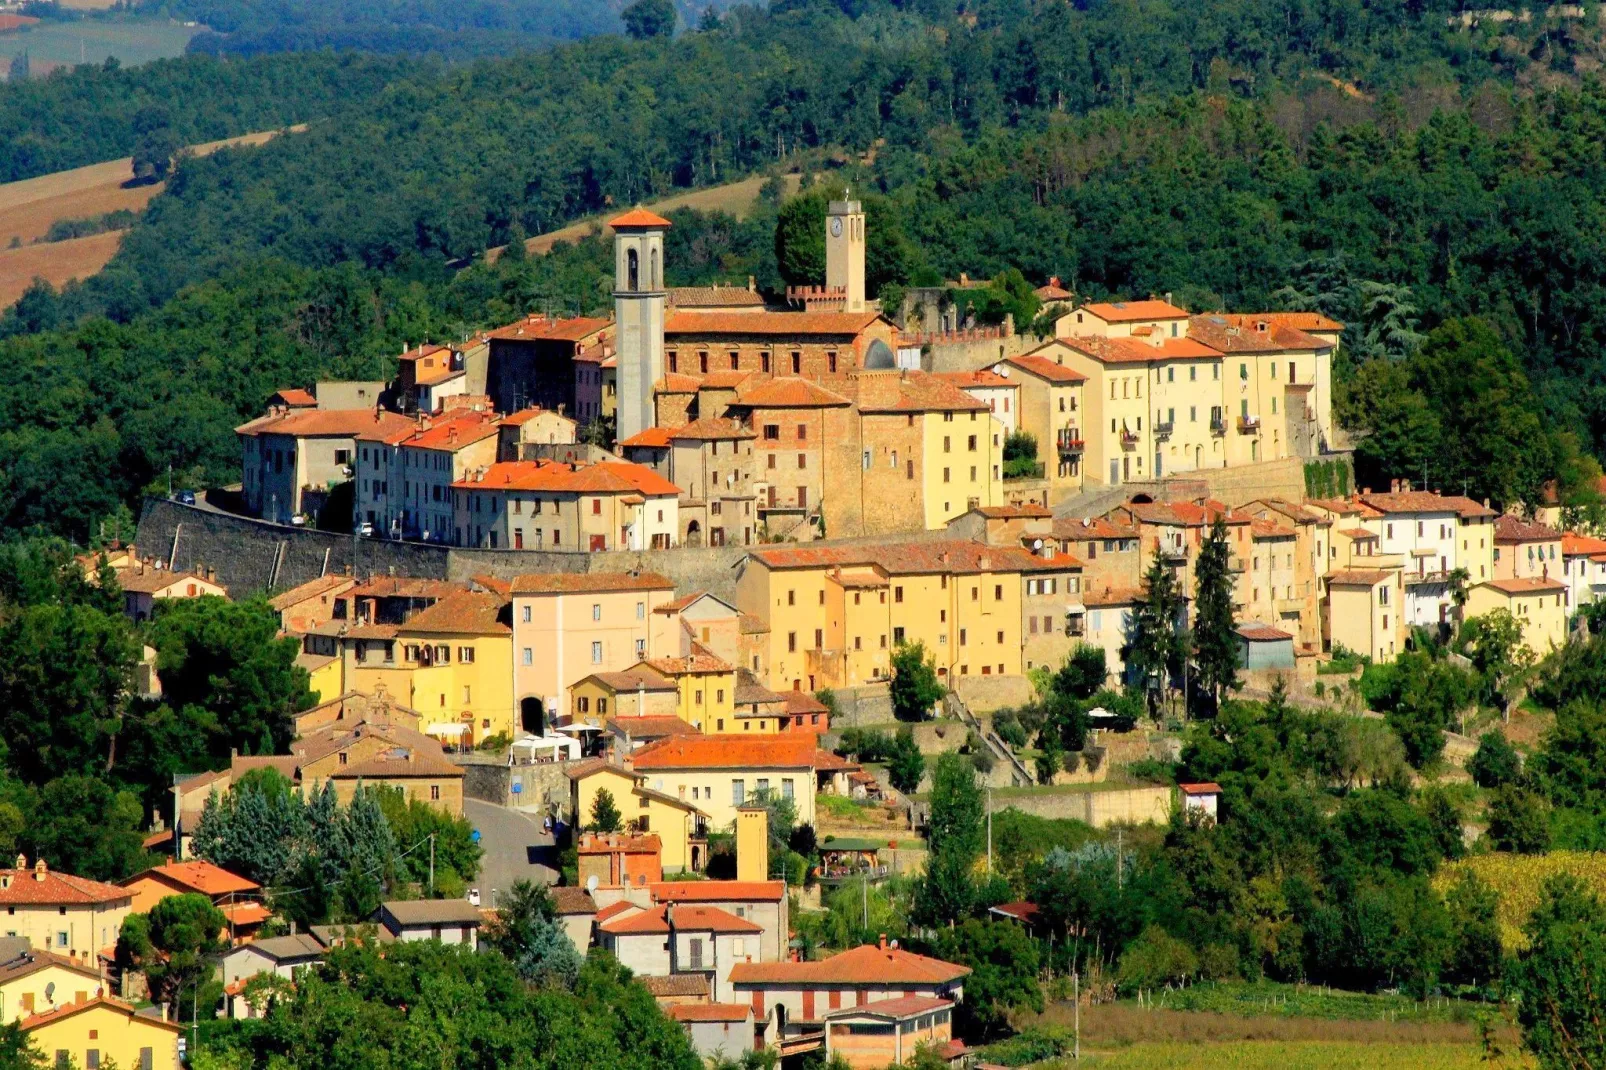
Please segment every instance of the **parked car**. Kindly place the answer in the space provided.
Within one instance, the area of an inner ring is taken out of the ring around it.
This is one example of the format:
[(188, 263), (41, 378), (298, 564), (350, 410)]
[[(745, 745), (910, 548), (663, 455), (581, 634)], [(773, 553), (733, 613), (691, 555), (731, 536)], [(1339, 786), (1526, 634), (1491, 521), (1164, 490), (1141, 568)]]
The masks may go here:
[(179, 503), (189, 505), (196, 505), (196, 495), (194, 491), (185, 489), (177, 492), (176, 498)]
[(363, 537), (372, 537), (374, 534), (374, 527), (372, 523), (364, 522), (359, 524), (357, 530), (359, 535)]

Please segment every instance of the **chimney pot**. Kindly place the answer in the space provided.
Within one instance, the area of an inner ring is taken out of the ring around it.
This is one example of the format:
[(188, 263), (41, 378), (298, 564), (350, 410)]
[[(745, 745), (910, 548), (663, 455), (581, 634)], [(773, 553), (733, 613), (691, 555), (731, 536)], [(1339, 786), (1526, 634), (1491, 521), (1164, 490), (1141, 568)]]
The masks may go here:
[(883, 951), (887, 949), (887, 935), (884, 933), (879, 934), (878, 944), (879, 948)]

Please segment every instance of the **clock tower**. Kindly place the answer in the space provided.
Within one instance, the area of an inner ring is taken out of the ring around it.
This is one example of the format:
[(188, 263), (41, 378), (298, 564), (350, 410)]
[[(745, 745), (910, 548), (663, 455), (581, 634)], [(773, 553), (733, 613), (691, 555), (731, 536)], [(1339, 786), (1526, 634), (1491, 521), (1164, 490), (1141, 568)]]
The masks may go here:
[(865, 221), (860, 202), (847, 200), (829, 202), (826, 217), (826, 288), (843, 290), (845, 297), (842, 311), (856, 313), (866, 311), (865, 282)]

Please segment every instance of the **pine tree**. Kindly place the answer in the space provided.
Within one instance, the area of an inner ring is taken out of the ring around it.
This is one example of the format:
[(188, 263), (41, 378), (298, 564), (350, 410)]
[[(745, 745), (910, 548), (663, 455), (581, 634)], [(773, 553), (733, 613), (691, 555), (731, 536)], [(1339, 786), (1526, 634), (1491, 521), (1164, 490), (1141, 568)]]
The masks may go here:
[(1126, 659), (1128, 665), (1141, 682), (1149, 699), (1152, 713), (1155, 694), (1170, 691), (1171, 670), (1178, 665), (1183, 652), (1177, 625), (1183, 601), (1173, 572), (1156, 553), (1144, 579), (1145, 595), (1134, 617)]
[(1213, 697), (1218, 707), (1226, 692), (1236, 687), (1239, 653), (1233, 613), (1234, 578), (1230, 567), (1231, 553), (1224, 519), (1218, 515), (1200, 549), (1196, 571), (1195, 617), (1193, 635), (1195, 660), (1200, 686)]

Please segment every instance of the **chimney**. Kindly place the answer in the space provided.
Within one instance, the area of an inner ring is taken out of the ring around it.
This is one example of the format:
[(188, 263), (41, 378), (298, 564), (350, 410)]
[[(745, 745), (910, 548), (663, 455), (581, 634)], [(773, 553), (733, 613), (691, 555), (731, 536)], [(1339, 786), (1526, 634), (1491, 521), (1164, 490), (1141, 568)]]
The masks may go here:
[(1051, 276), (1048, 282), (1048, 286), (1054, 288), (1061, 288), (1061, 282), (1059, 276)]
[(41, 882), (45, 881), (47, 873), (47, 866), (45, 860), (41, 857), (36, 860), (34, 868), (34, 878), (37, 882)]
[(884, 951), (888, 948), (887, 936), (885, 933), (879, 933), (878, 946), (880, 950)]
[(15, 869), (20, 872), (28, 870), (26, 854), (19, 853), (15, 860)]
[(749, 292), (756, 292), (756, 278), (752, 275), (748, 276), (747, 288)]

